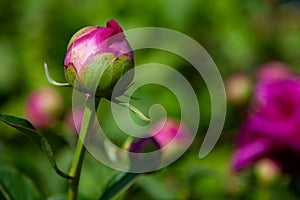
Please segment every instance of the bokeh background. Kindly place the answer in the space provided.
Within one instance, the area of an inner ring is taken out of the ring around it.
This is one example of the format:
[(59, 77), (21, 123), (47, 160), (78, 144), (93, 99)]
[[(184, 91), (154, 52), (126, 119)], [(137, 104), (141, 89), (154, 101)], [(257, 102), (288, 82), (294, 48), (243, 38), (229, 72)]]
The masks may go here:
[[(104, 25), (110, 19), (116, 19), (124, 30), (140, 27), (164, 27), (184, 33), (199, 42), (207, 51), (215, 62), (224, 80), (236, 73), (245, 75), (247, 83), (242, 100), (229, 101), (225, 126), (220, 139), (211, 153), (203, 159), (198, 159), (198, 152), (206, 132), (210, 117), (210, 98), (204, 82), (191, 66), (174, 55), (162, 51), (146, 50), (135, 52), (135, 65), (152, 62), (157, 62), (174, 67), (188, 79), (194, 88), (199, 99), (201, 114), (201, 120), (197, 136), (192, 146), (179, 160), (158, 172), (141, 177), (121, 198), (130, 199), (298, 199), (288, 188), (290, 177), (282, 174), (274, 180), (269, 181), (255, 169), (236, 174), (231, 171), (231, 156), (235, 146), (236, 133), (247, 110), (247, 97), (251, 96), (251, 85), (255, 80), (255, 72), (260, 65), (272, 61), (281, 61), (289, 65), (294, 72), (299, 72), (300, 62), (300, 1), (258, 0), (213, 0), (209, 1), (197, 0), (158, 0), (146, 1), (134, 0), (130, 1), (120, 0), (88, 0), (84, 1), (74, 0), (21, 0), (17, 1), (1, 0), (0, 8), (0, 113), (24, 117), (24, 104), (31, 91), (41, 87), (52, 87), (62, 95), (63, 106), (55, 123), (42, 131), (54, 146), (56, 158), (59, 165), (65, 172), (69, 169), (74, 148), (75, 135), (67, 127), (65, 121), (66, 116), (71, 107), (72, 90), (68, 88), (55, 88), (48, 83), (44, 75), (43, 62), (47, 61), (52, 75), (56, 80), (64, 82), (63, 62), (69, 38), (79, 29), (89, 25)], [(42, 200), (52, 195), (64, 193), (67, 188), (67, 182), (55, 174), (46, 158), (33, 142), (15, 130), (1, 123), (0, 128), (0, 163), (15, 168), (31, 180), (39, 192)], [(80, 186), (80, 199), (93, 199), (102, 192), (103, 186), (116, 171), (104, 166), (88, 154), (83, 169)], [(157, 86), (149, 86), (135, 94), (142, 99), (132, 102), (144, 112), (154, 103), (159, 103), (165, 106), (171, 117), (181, 117), (173, 94)], [(107, 136), (121, 146), (126, 138), (116, 126), (109, 110), (109, 102), (103, 101), (100, 107), (101, 112), (100, 121), (106, 131), (111, 134)]]

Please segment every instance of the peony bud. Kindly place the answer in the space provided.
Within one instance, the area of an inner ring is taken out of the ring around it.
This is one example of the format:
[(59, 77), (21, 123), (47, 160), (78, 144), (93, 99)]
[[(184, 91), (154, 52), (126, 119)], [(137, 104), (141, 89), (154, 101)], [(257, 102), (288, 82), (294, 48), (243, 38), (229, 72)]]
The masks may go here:
[[(135, 140), (130, 144), (129, 151), (131, 152), (129, 157), (130, 159), (131, 167), (131, 171), (134, 172), (146, 172), (155, 171), (158, 167), (160, 165), (161, 159), (161, 152), (159, 151), (160, 147), (159, 143), (153, 137), (149, 137), (147, 138), (140, 138)], [(152, 151), (152, 155), (146, 154), (146, 155), (143, 153), (151, 153)]]
[(56, 119), (59, 115), (61, 110), (62, 110), (62, 105), (63, 103), (62, 98), (59, 93), (51, 88), (40, 88), (30, 93), (26, 100), (24, 108), (25, 115), (26, 117), (35, 127), (40, 128), (45, 128), (51, 125)]
[[(65, 70), (65, 74), (67, 81), (78, 89), (86, 93), (95, 93), (96, 96), (111, 99), (112, 92), (115, 85), (120, 79), (122, 80), (122, 88), (118, 89), (114, 95), (117, 96), (122, 95), (132, 80), (133, 78), (133, 72), (129, 74), (126, 78), (120, 78), (128, 71), (134, 67), (133, 52), (123, 33), (123, 30), (115, 20), (111, 20), (107, 22), (106, 27), (94, 26), (85, 27), (77, 32), (70, 40), (64, 62)], [(101, 75), (100, 80), (96, 75)], [(100, 81), (95, 83), (94, 81)]]
[(162, 150), (163, 155), (163, 159), (167, 159), (175, 155), (179, 152), (180, 152), (184, 151), (186, 146), (190, 141), (192, 136), (187, 127), (182, 123), (181, 126), (182, 126), (180, 130), (180, 122), (175, 119), (169, 118), (165, 121), (159, 121), (151, 128), (150, 133), (152, 135), (162, 148), (166, 146), (168, 147), (163, 149)]

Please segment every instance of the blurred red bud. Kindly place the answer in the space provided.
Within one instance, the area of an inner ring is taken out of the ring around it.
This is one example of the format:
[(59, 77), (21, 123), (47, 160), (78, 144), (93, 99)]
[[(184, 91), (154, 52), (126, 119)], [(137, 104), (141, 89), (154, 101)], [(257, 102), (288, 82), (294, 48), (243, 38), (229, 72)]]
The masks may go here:
[(63, 105), (63, 101), (61, 95), (55, 90), (51, 88), (40, 88), (31, 92), (28, 96), (25, 103), (24, 108), (24, 112), (26, 117), (36, 128), (40, 128), (40, 129), (48, 127), (52, 125), (57, 119), (61, 113)]
[(192, 136), (187, 127), (181, 122), (177, 120), (172, 118), (169, 118), (165, 120), (167, 121), (161, 120), (163, 121), (159, 121), (151, 128), (150, 133), (154, 139), (158, 142), (161, 148), (165, 148), (162, 151), (164, 159), (165, 158), (169, 158), (173, 155), (177, 153), (182, 151), (189, 143), (191, 139)]

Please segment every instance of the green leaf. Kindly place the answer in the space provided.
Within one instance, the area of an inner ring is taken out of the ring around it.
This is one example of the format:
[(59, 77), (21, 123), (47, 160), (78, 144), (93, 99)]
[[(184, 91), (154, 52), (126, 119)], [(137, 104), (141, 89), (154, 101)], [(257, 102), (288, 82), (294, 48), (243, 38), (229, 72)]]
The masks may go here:
[(54, 195), (53, 195), (47, 198), (47, 200), (67, 200), (67, 196), (64, 194), (56, 194)]
[[(55, 194), (51, 196), (46, 199), (47, 200), (68, 200), (68, 198), (66, 194)], [(78, 199), (79, 200), (92, 200), (94, 199), (85, 198), (87, 197), (81, 196), (79, 194)]]
[(120, 172), (113, 177), (107, 185), (103, 193), (99, 199), (100, 200), (107, 200), (111, 199), (119, 194), (126, 189), (132, 185), (136, 177), (137, 178), (140, 174), (138, 173), (128, 173)]
[(36, 200), (40, 199), (39, 195), (36, 188), (30, 180), (24, 176), (14, 169), (0, 164), (0, 199), (15, 200)]
[(50, 144), (49, 143), (43, 134), (36, 130), (32, 124), (28, 121), (24, 119), (15, 117), (13, 116), (0, 114), (0, 120), (12, 127), (13, 127), (23, 133), (27, 136), (34, 142), (38, 145), (38, 146), (46, 155), (52, 166), (57, 174), (65, 178), (71, 179), (72, 177), (59, 170), (56, 164), (54, 154)]
[[(48, 196), (46, 200), (68, 200), (68, 198), (66, 194), (55, 194), (49, 197)], [(79, 193), (78, 198), (78, 200), (95, 200), (93, 199), (87, 198), (83, 196), (82, 197)]]
[(136, 184), (142, 188), (144, 193), (144, 191), (147, 191), (153, 198), (154, 199), (176, 199), (176, 198), (173, 191), (170, 189), (164, 184), (163, 184), (161, 180), (153, 176), (143, 176), (138, 180)]

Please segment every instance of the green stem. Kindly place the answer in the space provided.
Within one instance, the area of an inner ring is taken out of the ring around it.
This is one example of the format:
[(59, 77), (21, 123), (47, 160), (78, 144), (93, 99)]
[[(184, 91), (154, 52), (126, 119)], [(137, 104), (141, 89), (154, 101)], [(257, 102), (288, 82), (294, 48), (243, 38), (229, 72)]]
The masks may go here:
[(90, 131), (94, 123), (96, 113), (95, 111), (98, 107), (99, 103), (99, 99), (96, 99), (95, 105), (96, 105), (96, 109), (93, 106), (93, 102), (95, 99), (93, 98), (88, 98), (86, 102), (85, 110), (84, 111), (84, 115), (80, 132), (80, 136), (78, 139), (74, 155), (73, 160), (69, 174), (69, 175), (74, 178), (70, 180), (70, 184), (68, 192), (68, 200), (76, 200), (77, 198), (79, 182), (81, 171), (82, 166), (86, 150), (84, 146), (84, 142), (87, 135)]

